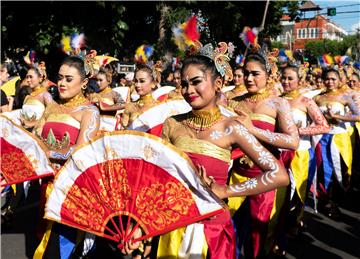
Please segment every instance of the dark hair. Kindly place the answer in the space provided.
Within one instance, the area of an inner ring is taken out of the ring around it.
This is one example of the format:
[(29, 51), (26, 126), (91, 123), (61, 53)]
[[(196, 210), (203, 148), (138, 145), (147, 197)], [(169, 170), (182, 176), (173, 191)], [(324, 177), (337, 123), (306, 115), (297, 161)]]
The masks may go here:
[(18, 108), (21, 108), (23, 105), (25, 99), (27, 95), (29, 95), (32, 91), (31, 87), (26, 85), (27, 86), (22, 86), (19, 90), (19, 91), (16, 97), (17, 98), (17, 102)]
[(241, 70), (241, 71), (244, 75), (244, 67), (242, 66), (235, 66), (233, 70), (235, 72), (237, 70)]
[(287, 70), (291, 70), (295, 72), (299, 80), (300, 78), (299, 71), (299, 67), (292, 65), (288, 64), (287, 66), (283, 68), (281, 72), (282, 74)]
[(156, 81), (153, 74), (153, 70), (148, 66), (144, 64), (137, 64), (136, 67), (135, 72), (135, 76), (137, 72), (142, 71), (147, 72), (149, 74), (153, 81)]
[(244, 66), (244, 67), (250, 62), (256, 62), (260, 63), (260, 64), (262, 68), (266, 73), (268, 75), (269, 72), (266, 67), (266, 60), (260, 54), (256, 53), (252, 53), (248, 55), (247, 55), (245, 59)]
[(61, 62), (61, 66), (63, 65), (67, 65), (67, 66), (76, 68), (78, 71), (80, 75), (82, 80), (83, 80), (88, 77), (87, 76), (85, 69), (84, 61), (80, 58), (75, 56), (69, 56), (71, 57), (66, 57), (62, 63)]
[(218, 71), (217, 70), (215, 64), (213, 60), (205, 56), (199, 55), (195, 55), (187, 58), (183, 61), (183, 65), (181, 69), (181, 75), (183, 74), (186, 68), (190, 65), (198, 65), (202, 68), (199, 69), (202, 70), (204, 72), (208, 70), (210, 70), (212, 77), (213, 82), (217, 77), (222, 77)]
[(98, 74), (102, 74), (105, 75), (107, 82), (111, 83), (112, 81), (112, 73), (111, 68), (101, 67), (98, 73)]
[(358, 74), (354, 72), (355, 73), (353, 73), (350, 75), (356, 77), (359, 81), (360, 79), (360, 78), (359, 74)]
[(180, 68), (176, 68), (173, 73), (175, 73), (173, 74), (177, 73), (181, 74), (181, 69)]
[(24, 80), (26, 77), (28, 70), (29, 69), (24, 66), (20, 68), (19, 71), (19, 75), (21, 80)]
[(170, 69), (172, 68), (167, 68), (169, 69), (164, 69), (166, 70), (162, 71), (161, 76), (161, 81), (164, 82), (166, 81), (170, 74), (173, 74), (172, 70)]
[(339, 71), (333, 68), (328, 68), (330, 69), (325, 70), (322, 75), (322, 79), (325, 80), (327, 75), (330, 73), (335, 73), (337, 76), (339, 80), (341, 78), (340, 75)]
[(27, 70), (27, 74), (30, 70), (32, 70), (36, 73), (38, 77), (44, 79), (46, 78), (46, 74), (45, 71), (41, 71), (38, 67), (33, 66), (31, 67)]
[(7, 72), (9, 75), (9, 77), (17, 76), (18, 72), (14, 63), (15, 62), (4, 62), (6, 63), (2, 63), (1, 66), (2, 67), (6, 68)]

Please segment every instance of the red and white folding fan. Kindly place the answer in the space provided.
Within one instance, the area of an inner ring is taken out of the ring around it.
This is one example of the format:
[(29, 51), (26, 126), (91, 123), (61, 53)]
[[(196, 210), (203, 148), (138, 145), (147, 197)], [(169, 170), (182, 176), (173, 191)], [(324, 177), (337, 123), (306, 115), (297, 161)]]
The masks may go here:
[(1, 113), (1, 115), (9, 119), (16, 124), (21, 126), (21, 122), (20, 119), (22, 110), (21, 109), (17, 109), (9, 112), (5, 112)]
[(99, 130), (102, 131), (112, 131), (116, 130), (117, 118), (114, 116), (104, 115), (100, 115), (100, 125)]
[(163, 100), (167, 99), (167, 96), (170, 92), (175, 90), (177, 88), (173, 86), (163, 86), (158, 88), (152, 92), (152, 95), (155, 100), (163, 101)]
[(212, 193), (197, 175), (194, 166), (187, 155), (172, 145), (157, 137), (146, 133), (131, 131), (118, 131), (104, 133), (94, 139), (89, 143), (77, 149), (56, 176), (53, 189), (48, 198), (45, 210), (45, 218), (104, 237), (119, 243), (118, 247), (122, 248), (124, 242), (129, 242), (135, 230), (140, 227), (143, 233), (141, 237), (131, 240), (134, 242), (156, 236), (221, 213), (224, 209), (224, 204), (216, 195)]
[(138, 116), (128, 127), (129, 130), (133, 130), (150, 133), (154, 135), (160, 136), (163, 123), (167, 118), (172, 116), (189, 112), (191, 110), (191, 106), (183, 99), (175, 99), (164, 102), (157, 105), (147, 110)]
[(51, 165), (51, 163), (48, 159), (44, 150), (46, 150), (44, 144), (31, 133), (15, 123), (7, 117), (0, 115), (1, 131), (0, 130), (1, 150), (1, 178), (5, 179), (7, 185), (45, 177), (54, 175), (54, 170)]

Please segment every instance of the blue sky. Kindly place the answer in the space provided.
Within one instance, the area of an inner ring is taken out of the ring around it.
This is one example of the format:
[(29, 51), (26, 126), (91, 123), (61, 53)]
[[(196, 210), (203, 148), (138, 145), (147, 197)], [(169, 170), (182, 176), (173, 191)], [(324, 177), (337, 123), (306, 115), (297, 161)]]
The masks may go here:
[[(333, 0), (329, 1), (319, 0), (313, 0), (314, 3), (318, 5), (323, 9), (320, 13), (327, 13), (327, 7), (336, 7), (337, 15), (328, 17), (332, 21), (339, 25), (343, 28), (349, 33), (355, 33), (355, 27), (360, 27), (360, 1), (358, 0), (357, 1), (351, 0), (341, 1)], [(338, 13), (341, 12), (353, 12), (357, 10), (357, 13)]]

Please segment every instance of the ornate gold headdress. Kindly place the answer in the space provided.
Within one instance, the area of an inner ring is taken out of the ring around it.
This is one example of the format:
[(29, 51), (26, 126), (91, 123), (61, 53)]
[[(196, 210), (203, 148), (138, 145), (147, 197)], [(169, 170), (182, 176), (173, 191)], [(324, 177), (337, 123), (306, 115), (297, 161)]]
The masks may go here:
[(223, 42), (219, 42), (218, 47), (214, 48), (211, 43), (207, 44), (203, 47), (200, 49), (199, 54), (207, 57), (214, 61), (217, 70), (225, 80), (230, 81), (234, 78), (233, 77), (232, 69), (229, 63), (230, 59), (227, 53), (228, 49), (227, 43)]
[(265, 44), (260, 48), (254, 48), (252, 49), (250, 54), (244, 58), (246, 59), (251, 55), (256, 55), (262, 59), (264, 63), (266, 71), (270, 74), (271, 73), (271, 69), (272, 67), (269, 61), (268, 54), (268, 50), (266, 45)]
[(158, 83), (162, 82), (161, 81), (161, 75), (163, 68), (163, 64), (161, 60), (158, 60), (155, 64), (150, 67), (152, 70), (152, 75), (154, 80)]
[(86, 50), (75, 49), (71, 54), (80, 58), (84, 61), (84, 67), (86, 75), (90, 78), (91, 77), (95, 74), (96, 60), (95, 58), (97, 54), (97, 51), (95, 50), (90, 50), (89, 53), (86, 53)]
[(41, 61), (38, 63), (33, 63), (32, 66), (33, 67), (36, 69), (37, 69), (37, 70), (43, 78), (44, 80), (47, 79), (47, 75), (45, 61)]

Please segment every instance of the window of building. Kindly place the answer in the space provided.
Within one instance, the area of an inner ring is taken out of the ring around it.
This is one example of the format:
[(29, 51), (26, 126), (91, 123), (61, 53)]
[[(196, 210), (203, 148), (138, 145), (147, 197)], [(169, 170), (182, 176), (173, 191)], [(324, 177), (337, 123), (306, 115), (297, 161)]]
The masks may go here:
[(314, 35), (314, 28), (309, 28), (309, 38), (315, 38)]
[(309, 28), (308, 31), (309, 29), (308, 34), (308, 38), (315, 39), (313, 38), (317, 38), (319, 37), (318, 32), (318, 28)]
[(307, 38), (307, 29), (305, 28), (303, 29), (298, 29), (297, 32), (298, 39), (303, 39)]

